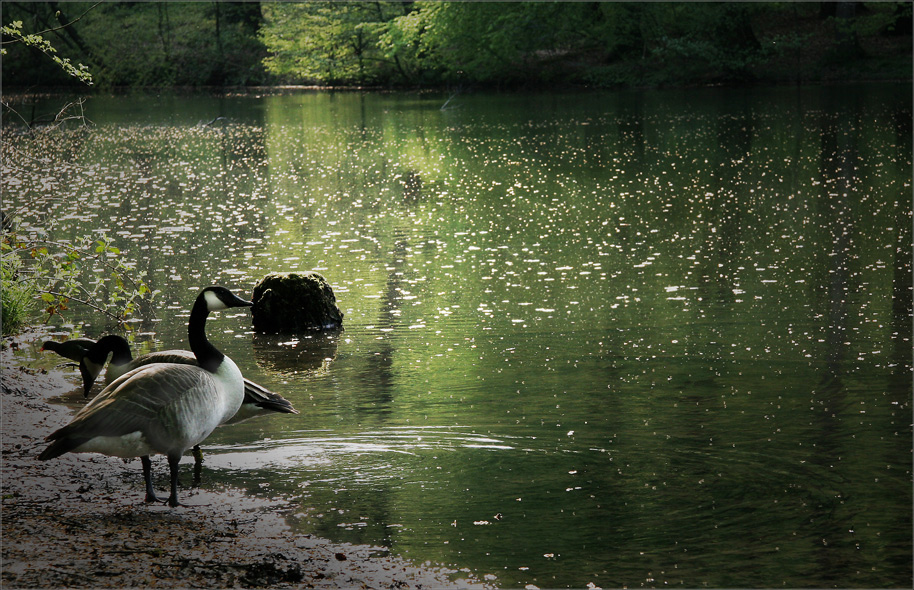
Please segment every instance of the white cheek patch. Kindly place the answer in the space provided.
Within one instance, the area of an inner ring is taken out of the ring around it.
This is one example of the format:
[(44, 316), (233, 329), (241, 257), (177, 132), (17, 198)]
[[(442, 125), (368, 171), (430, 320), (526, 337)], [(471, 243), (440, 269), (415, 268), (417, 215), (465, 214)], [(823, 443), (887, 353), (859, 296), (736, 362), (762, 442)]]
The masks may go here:
[(207, 309), (211, 312), (219, 311), (227, 309), (227, 307), (223, 301), (214, 293), (211, 291), (207, 291), (203, 293), (207, 304)]

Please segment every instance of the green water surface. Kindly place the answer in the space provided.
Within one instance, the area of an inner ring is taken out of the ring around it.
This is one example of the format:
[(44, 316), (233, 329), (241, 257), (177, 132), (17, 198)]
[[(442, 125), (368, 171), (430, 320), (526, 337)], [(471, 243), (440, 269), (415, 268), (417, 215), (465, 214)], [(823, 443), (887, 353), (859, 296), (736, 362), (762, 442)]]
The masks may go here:
[[(4, 208), (40, 203), (57, 240), (104, 229), (159, 293), (155, 319), (133, 324), (136, 351), (186, 347), (186, 318), (197, 289), (216, 282), (245, 293), (267, 272), (317, 270), (331, 282), (345, 318), (341, 334), (274, 337), (252, 334), (247, 311), (212, 317), (208, 334), (251, 378), (289, 398), (302, 414), (271, 416), (219, 429), (208, 440), (203, 486), (229, 486), (289, 501), (291, 527), (337, 540), (368, 543), (415, 560), (450, 565), (502, 586), (910, 587), (912, 580), (911, 85), (871, 85), (851, 87), (545, 94), (465, 94), (451, 100), (437, 94), (295, 92), (221, 97), (180, 95), (93, 97), (85, 105), (94, 126), (42, 138), (41, 162), (26, 157), (34, 140), (5, 130)], [(97, 337), (111, 328), (96, 314), (75, 310), (60, 329)]]

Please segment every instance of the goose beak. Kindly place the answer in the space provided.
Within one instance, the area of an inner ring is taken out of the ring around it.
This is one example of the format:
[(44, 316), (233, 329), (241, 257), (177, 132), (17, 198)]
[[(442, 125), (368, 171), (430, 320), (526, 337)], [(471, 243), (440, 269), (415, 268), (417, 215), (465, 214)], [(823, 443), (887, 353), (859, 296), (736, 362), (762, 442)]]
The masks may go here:
[(234, 299), (231, 303), (233, 307), (252, 307), (254, 302), (249, 301), (233, 295)]

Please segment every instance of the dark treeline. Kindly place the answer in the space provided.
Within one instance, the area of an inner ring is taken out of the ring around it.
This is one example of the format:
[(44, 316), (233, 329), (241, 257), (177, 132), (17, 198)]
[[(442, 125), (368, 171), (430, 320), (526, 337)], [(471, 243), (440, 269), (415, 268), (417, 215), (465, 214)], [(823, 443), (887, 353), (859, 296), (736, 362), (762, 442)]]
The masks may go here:
[[(42, 33), (59, 55), (88, 66), (94, 85), (101, 87), (134, 86), (227, 86), (264, 84), (270, 80), (262, 63), (267, 54), (259, 36), (263, 21), (260, 3), (188, 2), (118, 2), (101, 4), (77, 2), (9, 2), (3, 1), (3, 25), (21, 21), (23, 33)], [(5, 86), (26, 87), (80, 84), (38, 50), (20, 43), (12, 43), (4, 36), (3, 81)]]
[[(241, 2), (121, 2), (100, 4), (73, 2), (3, 2), (3, 25), (20, 22), (22, 33), (41, 33), (56, 49), (58, 54), (88, 67), (96, 87), (215, 86), (306, 84), (349, 86), (420, 86), (424, 85), (537, 86), (563, 84), (600, 87), (833, 80), (837, 79), (911, 78), (911, 2), (702, 3), (539, 2), (317, 2), (295, 3)], [(3, 84), (13, 87), (54, 86), (79, 83), (38, 50), (4, 37)]]

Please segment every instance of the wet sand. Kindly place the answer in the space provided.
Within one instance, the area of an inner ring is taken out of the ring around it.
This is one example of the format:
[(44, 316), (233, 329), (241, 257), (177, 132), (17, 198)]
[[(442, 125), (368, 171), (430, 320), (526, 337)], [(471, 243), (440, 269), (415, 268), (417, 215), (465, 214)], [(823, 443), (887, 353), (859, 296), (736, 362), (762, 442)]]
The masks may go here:
[[(48, 402), (50, 398), (73, 392), (78, 387), (63, 374), (11, 366), (5, 350), (2, 359), (2, 384), (0, 421), (2, 460), (2, 576), (0, 582), (3, 588), (109, 587), (216, 588), (231, 587), (312, 588), (483, 588), (466, 573), (413, 564), (384, 554), (380, 548), (361, 545), (338, 544), (306, 534), (292, 532), (283, 522), (281, 501), (272, 508), (238, 493), (181, 488), (181, 500), (194, 506), (173, 508), (143, 503), (142, 476), (138, 460), (127, 461), (95, 454), (67, 455), (45, 462), (35, 459), (46, 444), (43, 438), (69, 421), (73, 413), (64, 406)], [(189, 457), (182, 461), (182, 483), (191, 480), (192, 463)], [(156, 479), (158, 490), (168, 478), (160, 474)], [(154, 460), (154, 470), (161, 471), (165, 464)]]

